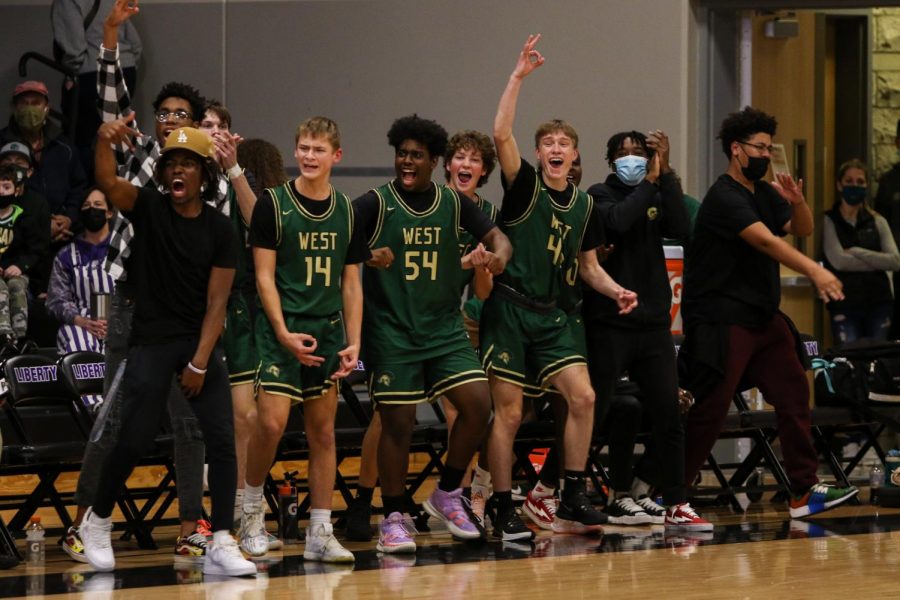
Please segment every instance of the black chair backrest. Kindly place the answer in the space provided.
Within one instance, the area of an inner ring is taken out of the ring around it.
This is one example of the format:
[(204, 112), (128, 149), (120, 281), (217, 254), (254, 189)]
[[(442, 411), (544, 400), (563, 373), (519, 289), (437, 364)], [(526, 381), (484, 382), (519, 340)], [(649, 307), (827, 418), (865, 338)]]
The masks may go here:
[(54, 360), (42, 355), (32, 354), (26, 354), (11, 357), (4, 361), (2, 369), (9, 398), (12, 404), (34, 399), (64, 398), (70, 396), (59, 378), (59, 369)]
[(85, 395), (99, 395), (103, 393), (103, 385), (105, 373), (105, 361), (103, 355), (93, 351), (78, 351), (66, 355), (58, 360), (60, 378), (69, 393), (79, 398)]

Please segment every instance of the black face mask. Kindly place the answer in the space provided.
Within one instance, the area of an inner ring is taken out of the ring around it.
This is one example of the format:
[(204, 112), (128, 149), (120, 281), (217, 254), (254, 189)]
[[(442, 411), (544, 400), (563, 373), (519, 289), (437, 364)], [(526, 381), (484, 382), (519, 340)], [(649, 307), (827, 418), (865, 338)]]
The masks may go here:
[(11, 205), (16, 197), (13, 193), (9, 195), (0, 195), (0, 209), (5, 209)]
[(101, 230), (107, 223), (106, 210), (101, 208), (89, 208), (81, 210), (81, 220), (87, 230), (91, 232), (96, 232)]
[(746, 167), (741, 167), (741, 171), (744, 177), (751, 181), (756, 181), (762, 179), (768, 171), (770, 159), (765, 157), (754, 157), (748, 156), (748, 163)]

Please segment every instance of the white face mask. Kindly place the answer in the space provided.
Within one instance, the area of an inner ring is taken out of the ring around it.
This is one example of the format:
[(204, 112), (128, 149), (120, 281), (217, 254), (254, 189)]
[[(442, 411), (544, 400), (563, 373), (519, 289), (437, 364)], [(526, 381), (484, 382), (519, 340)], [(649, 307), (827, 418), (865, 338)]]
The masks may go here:
[(636, 186), (646, 177), (648, 159), (644, 157), (632, 155), (628, 155), (619, 158), (614, 161), (615, 169), (617, 177), (625, 184), (631, 186)]

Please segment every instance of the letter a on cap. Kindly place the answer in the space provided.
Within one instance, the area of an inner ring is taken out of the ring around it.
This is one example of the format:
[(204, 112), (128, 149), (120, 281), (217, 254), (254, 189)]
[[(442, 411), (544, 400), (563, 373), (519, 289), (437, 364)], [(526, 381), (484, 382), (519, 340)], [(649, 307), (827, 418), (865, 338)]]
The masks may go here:
[(177, 142), (182, 143), (183, 143), (187, 142), (187, 136), (185, 132), (186, 131), (181, 130), (177, 139)]

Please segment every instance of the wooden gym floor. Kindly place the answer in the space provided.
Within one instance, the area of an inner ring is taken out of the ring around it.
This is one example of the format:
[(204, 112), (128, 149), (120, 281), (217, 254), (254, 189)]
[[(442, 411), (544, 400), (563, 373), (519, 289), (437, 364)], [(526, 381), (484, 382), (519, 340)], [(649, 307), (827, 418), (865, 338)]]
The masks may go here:
[(459, 598), (522, 599), (639, 598), (793, 598), (900, 598), (896, 574), (900, 561), (900, 510), (879, 508), (864, 504), (842, 507), (807, 520), (791, 521), (785, 505), (769, 503), (768, 496), (738, 516), (726, 508), (702, 508), (701, 513), (717, 525), (713, 534), (667, 535), (661, 527), (607, 527), (602, 536), (549, 535), (541, 531), (534, 543), (503, 543), (492, 540), (482, 544), (455, 543), (444, 529), (418, 534), (419, 551), (414, 555), (378, 556), (372, 543), (347, 543), (356, 556), (355, 566), (342, 567), (303, 562), (302, 545), (291, 545), (259, 562), (260, 572), (256, 578), (204, 580), (201, 564), (173, 564), (171, 551), (176, 533), (174, 526), (156, 530), (159, 551), (143, 551), (114, 539), (118, 564), (114, 574), (94, 574), (87, 565), (71, 562), (49, 535), (44, 568), (19, 567), (0, 573), (0, 597), (37, 597), (101, 599), (215, 599), (310, 598), (314, 600), (400, 598), (447, 599)]

